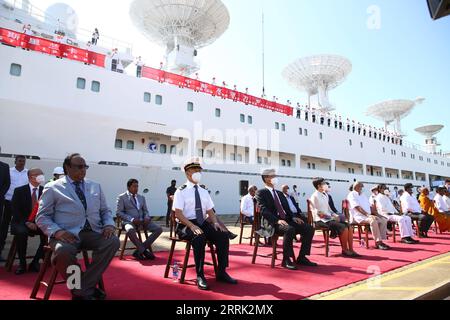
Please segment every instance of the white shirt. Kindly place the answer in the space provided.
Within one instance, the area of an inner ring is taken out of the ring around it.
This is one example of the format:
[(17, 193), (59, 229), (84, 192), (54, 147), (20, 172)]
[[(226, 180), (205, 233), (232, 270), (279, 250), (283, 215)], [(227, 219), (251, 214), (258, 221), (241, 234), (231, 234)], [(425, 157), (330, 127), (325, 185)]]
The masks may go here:
[[(329, 205), (329, 197), (326, 193), (318, 192), (320, 191), (315, 191), (312, 195), (310, 199), (311, 204), (311, 208), (314, 219), (315, 222), (322, 221), (322, 222), (326, 222), (330, 221), (335, 214), (332, 211)], [(319, 214), (323, 214), (327, 216), (322, 218), (321, 218)]]
[[(173, 210), (182, 210), (183, 215), (189, 220), (196, 220), (195, 203), (195, 191), (194, 184), (188, 181), (184, 189), (178, 189), (175, 194), (173, 204)], [(214, 208), (214, 204), (207, 190), (204, 189), (199, 186), (198, 189), (200, 197), (204, 219), (206, 220), (207, 216), (206, 212)]]
[(450, 211), (450, 198), (445, 195), (444, 194), (443, 198), (447, 205)]
[(144, 62), (141, 60), (137, 60), (136, 62), (136, 66), (140, 67), (144, 66)]
[(14, 193), (14, 190), (18, 187), (24, 186), (25, 185), (29, 183), (28, 176), (28, 171), (29, 170), (25, 169), (20, 172), (14, 167), (10, 169), (10, 176), (11, 182), (10, 187), (8, 191), (5, 196), (5, 200), (11, 201)]
[(254, 215), (254, 203), (253, 198), (250, 194), (246, 194), (241, 200), (241, 211), (244, 216), (249, 217), (253, 217)]
[(297, 203), (297, 205), (300, 201), (299, 200), (300, 193), (295, 191), (292, 191), (290, 194), (290, 196), (294, 198), (294, 199)]
[[(276, 196), (279, 201), (282, 207), (282, 203), (279, 197), (278, 196), (278, 191), (277, 193), (275, 189), (275, 197), (274, 194), (274, 189), (266, 185), (265, 188), (269, 190), (272, 196), (273, 198), (274, 196), (274, 201)], [(284, 212), (284, 207), (283, 210)], [(285, 213), (287, 216), (286, 212)]]
[(33, 190), (36, 189), (36, 199), (40, 198), (39, 197), (39, 187), (41, 186), (34, 187), (30, 182), (29, 184), (31, 197), (33, 194)]
[(297, 209), (294, 204), (290, 197), (290, 195), (288, 195), (284, 194), (288, 203), (290, 209), (292, 213), (296, 214), (298, 213)]
[(364, 215), (357, 210), (356, 211), (356, 207), (361, 207), (366, 213), (370, 214), (371, 212), (369, 200), (365, 194), (361, 194), (361, 196), (357, 191), (353, 191), (349, 193), (347, 200), (349, 201), (350, 209), (351, 221), (355, 221), (359, 223), (367, 219), (369, 217)]
[(444, 199), (440, 194), (436, 194), (436, 196), (434, 197), (434, 201), (436, 208), (440, 211), (438, 212), (442, 213), (446, 212), (450, 210), (446, 203)]
[(390, 214), (394, 214), (398, 213), (389, 197), (383, 194), (378, 194), (376, 198), (375, 197), (377, 209), (378, 214), (379, 214), (387, 218), (388, 218)]
[(416, 213), (420, 213), (422, 212), (422, 208), (421, 208), (417, 198), (416, 198), (405, 191), (401, 197), (400, 200), (403, 213), (407, 213), (409, 212)]

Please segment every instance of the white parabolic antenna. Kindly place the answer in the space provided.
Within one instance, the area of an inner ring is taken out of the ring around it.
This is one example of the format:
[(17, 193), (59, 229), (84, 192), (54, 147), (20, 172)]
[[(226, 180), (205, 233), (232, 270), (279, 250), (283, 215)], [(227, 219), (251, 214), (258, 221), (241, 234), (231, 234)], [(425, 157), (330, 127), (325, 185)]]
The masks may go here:
[(314, 95), (318, 95), (319, 108), (328, 111), (336, 109), (329, 101), (328, 96), (328, 92), (343, 83), (352, 70), (352, 63), (347, 59), (337, 55), (326, 55), (324, 54), (301, 58), (296, 60), (285, 68), (282, 74), (289, 84), (295, 88), (308, 93), (309, 101), (309, 105), (311, 105), (310, 97)]
[(219, 0), (134, 0), (131, 5), (130, 10), (130, 15), (133, 22), (138, 29), (150, 40), (166, 47), (167, 51), (167, 61), (171, 64), (170, 68), (174, 71), (178, 71), (189, 74), (194, 72), (198, 68), (193, 58), (198, 54), (196, 50), (211, 44), (221, 36), (228, 28), (230, 21), (230, 17), (227, 7)]
[(392, 100), (386, 101), (370, 106), (367, 110), (366, 115), (375, 118), (384, 122), (386, 129), (391, 123), (395, 122), (395, 129), (398, 134), (403, 135), (401, 128), (401, 120), (408, 116), (417, 105), (422, 103), (426, 100), (420, 97), (414, 100)]
[(442, 125), (428, 125), (426, 126), (420, 127), (415, 129), (415, 131), (422, 135), (426, 138), (426, 147), (428, 151), (429, 152), (433, 154), (437, 153), (436, 152), (436, 147), (440, 145), (435, 136), (445, 127)]

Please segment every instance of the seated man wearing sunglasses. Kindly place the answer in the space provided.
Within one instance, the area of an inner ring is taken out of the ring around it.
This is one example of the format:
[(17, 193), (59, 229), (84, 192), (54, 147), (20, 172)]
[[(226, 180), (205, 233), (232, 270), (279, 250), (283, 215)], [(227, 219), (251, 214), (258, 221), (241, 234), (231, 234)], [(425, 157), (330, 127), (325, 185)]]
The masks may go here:
[(74, 273), (72, 266), (79, 266), (77, 260), (77, 254), (79, 250), (93, 250), (93, 261), (80, 278), (80, 286), (72, 289), (73, 300), (92, 300), (105, 298), (104, 292), (95, 288), (119, 248), (119, 239), (114, 235), (115, 229), (111, 210), (107, 206), (105, 197), (99, 184), (85, 179), (86, 172), (89, 167), (79, 154), (72, 154), (65, 159), (64, 164), (65, 177), (46, 185), (39, 206), (36, 222), (38, 226), (49, 238), (49, 244), (54, 252), (53, 261), (59, 273), (66, 279)]

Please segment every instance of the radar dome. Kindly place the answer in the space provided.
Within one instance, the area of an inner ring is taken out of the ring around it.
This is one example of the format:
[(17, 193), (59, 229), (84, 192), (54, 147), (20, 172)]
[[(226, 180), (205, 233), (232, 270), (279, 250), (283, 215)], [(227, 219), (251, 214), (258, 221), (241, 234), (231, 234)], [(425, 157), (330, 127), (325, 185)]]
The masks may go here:
[(66, 4), (62, 3), (55, 3), (47, 8), (45, 12), (45, 23), (55, 26), (56, 30), (60, 31), (64, 31), (67, 35), (71, 37), (75, 37), (77, 33), (79, 19), (77, 14), (74, 9), (70, 6)]

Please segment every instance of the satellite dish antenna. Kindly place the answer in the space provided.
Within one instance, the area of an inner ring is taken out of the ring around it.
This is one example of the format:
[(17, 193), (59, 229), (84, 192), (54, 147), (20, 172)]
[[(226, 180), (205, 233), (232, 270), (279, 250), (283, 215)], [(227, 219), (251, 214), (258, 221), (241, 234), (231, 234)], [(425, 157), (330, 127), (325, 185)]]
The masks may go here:
[(399, 135), (404, 136), (401, 129), (401, 120), (408, 116), (416, 106), (423, 103), (426, 99), (420, 97), (413, 100), (391, 100), (378, 103), (369, 107), (366, 112), (366, 115), (382, 121), (385, 123), (385, 128), (386, 128), (393, 123), (395, 123), (395, 130)]
[(192, 74), (198, 71), (199, 67), (194, 58), (197, 50), (211, 44), (221, 36), (228, 28), (230, 21), (230, 17), (227, 7), (219, 0), (204, 0), (200, 1), (184, 0), (135, 0), (131, 3), (130, 10), (130, 16), (135, 26), (150, 40), (166, 47), (166, 65), (170, 71), (188, 75)]
[(308, 93), (309, 106), (311, 106), (311, 96), (318, 95), (318, 99), (319, 109), (326, 111), (331, 111), (336, 108), (329, 102), (328, 92), (343, 83), (352, 70), (352, 63), (347, 59), (337, 55), (317, 55), (298, 59), (286, 67), (282, 74), (286, 81), (295, 88)]
[(440, 145), (437, 140), (436, 135), (445, 127), (442, 125), (430, 125), (421, 127), (415, 129), (415, 131), (422, 135), (426, 138), (426, 147), (429, 153), (436, 154), (436, 147)]

